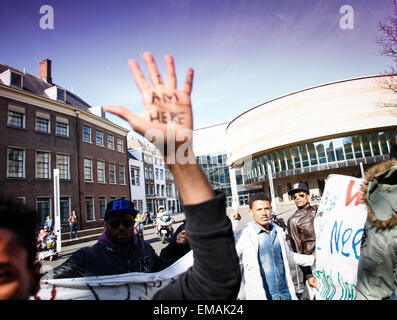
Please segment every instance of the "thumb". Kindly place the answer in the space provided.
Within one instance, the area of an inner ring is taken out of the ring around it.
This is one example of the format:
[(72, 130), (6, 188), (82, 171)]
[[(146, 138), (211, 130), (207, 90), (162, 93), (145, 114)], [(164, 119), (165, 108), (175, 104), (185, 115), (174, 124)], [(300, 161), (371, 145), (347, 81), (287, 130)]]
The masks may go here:
[(138, 119), (138, 115), (135, 114), (128, 109), (123, 106), (117, 105), (108, 105), (103, 107), (103, 111), (112, 113), (122, 118), (128, 122), (134, 131), (140, 132), (140, 128)]

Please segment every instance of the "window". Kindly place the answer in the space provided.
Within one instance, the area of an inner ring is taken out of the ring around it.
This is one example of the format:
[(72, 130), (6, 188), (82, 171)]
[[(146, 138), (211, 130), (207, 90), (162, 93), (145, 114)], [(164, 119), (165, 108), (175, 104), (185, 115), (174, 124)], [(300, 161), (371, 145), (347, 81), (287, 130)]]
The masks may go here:
[(114, 150), (114, 137), (111, 135), (107, 134), (107, 148)]
[(106, 202), (106, 197), (99, 197), (99, 207), (100, 215), (100, 219), (104, 219), (105, 215), (106, 207), (107, 203)]
[(361, 136), (363, 149), (365, 157), (370, 157), (371, 155), (371, 150), (368, 138), (368, 134), (364, 134)]
[(326, 159), (325, 148), (322, 142), (319, 142), (314, 144), (316, 148), (318, 156), (319, 162), (321, 164), (326, 163), (327, 160)]
[(109, 183), (114, 184), (116, 184), (116, 168), (115, 164), (110, 163), (109, 166)]
[(40, 118), (36, 118), (36, 125), (35, 129), (37, 132), (48, 133), (50, 132), (50, 123), (48, 119)]
[(103, 161), (97, 161), (97, 178), (99, 183), (104, 183), (106, 182), (105, 175), (105, 162)]
[(363, 156), (361, 149), (361, 145), (360, 136), (356, 135), (352, 137), (353, 139), (353, 144), (355, 157), (356, 159), (364, 157)]
[(164, 173), (163, 169), (160, 169), (160, 179), (163, 180), (164, 178)]
[(57, 154), (57, 167), (59, 170), (59, 175), (60, 179), (67, 180), (71, 179), (70, 178), (70, 157), (69, 155), (61, 154)]
[(86, 197), (85, 200), (86, 218), (87, 221), (94, 220), (94, 198), (92, 197)]
[(92, 164), (92, 160), (90, 159), (84, 158), (84, 180), (87, 181), (92, 182), (93, 180)]
[(277, 184), (277, 195), (279, 199), (279, 202), (283, 202), (283, 193), (282, 186), (281, 184)]
[(144, 171), (145, 179), (149, 179), (148, 172), (148, 168), (146, 167), (145, 166)]
[(309, 154), (310, 164), (311, 165), (317, 165), (317, 158), (315, 149), (313, 143), (309, 143), (308, 145), (307, 143), (307, 150)]
[(67, 137), (69, 135), (68, 132), (68, 124), (66, 123), (60, 122), (56, 122), (56, 135), (61, 136)]
[(164, 185), (161, 185), (161, 196), (164, 196)]
[(134, 185), (139, 186), (140, 184), (140, 175), (139, 177), (140, 170), (139, 168), (135, 168), (131, 167), (130, 172), (131, 180), (131, 184)]
[(119, 138), (117, 138), (117, 150), (120, 152), (124, 152), (124, 143), (123, 139)]
[(373, 155), (376, 156), (380, 155), (380, 150), (378, 140), (377, 133), (371, 133), (370, 135), (370, 139), (373, 152)]
[(119, 165), (119, 182), (121, 185), (125, 185), (126, 184), (125, 179), (125, 166), (123, 165)]
[(96, 145), (101, 146), (105, 145), (104, 144), (103, 136), (103, 132), (99, 130), (96, 130)]
[(389, 151), (387, 142), (388, 138), (386, 136), (387, 133), (385, 132), (378, 132), (378, 134), (381, 150), (383, 155), (388, 155), (390, 151)]
[(301, 164), (299, 155), (299, 151), (297, 147), (292, 147), (291, 149), (290, 147), (291, 153), (291, 155), (294, 161), (295, 167), (296, 168), (301, 168)]
[(36, 152), (36, 178), (39, 179), (50, 179), (50, 153), (46, 152)]
[(22, 75), (14, 72), (11, 72), (11, 79), (10, 84), (20, 88), (22, 88)]
[(40, 221), (40, 225), (43, 225), (45, 221), (47, 216), (52, 216), (51, 211), (51, 198), (37, 198), (36, 203), (37, 212), (39, 213)]
[(344, 156), (343, 147), (343, 138), (336, 138), (338, 139), (333, 139), (334, 143), (334, 147), (337, 160), (337, 161), (341, 161), (345, 160)]
[(60, 197), (60, 210), (61, 224), (66, 224), (68, 223), (69, 213), (71, 212), (70, 207), (70, 198), (68, 197)]
[(159, 169), (157, 168), (155, 168), (155, 175), (156, 179), (159, 179)]
[(153, 179), (153, 169), (149, 167), (149, 179)]
[(345, 137), (347, 138), (343, 138), (343, 143), (345, 152), (346, 160), (353, 159), (354, 159), (353, 149), (352, 142), (352, 138), (350, 137)]
[(58, 87), (57, 88), (57, 100), (65, 101), (66, 99), (65, 100), (66, 95), (65, 94), (65, 90)]
[(8, 164), (7, 177), (16, 178), (25, 178), (25, 151), (24, 149), (12, 148), (8, 148)]
[(309, 165), (309, 160), (305, 144), (298, 146), (301, 155), (302, 161), (303, 168), (304, 167), (308, 167)]
[(25, 128), (25, 114), (23, 113), (12, 111), (8, 111), (8, 126), (10, 126), (18, 128)]
[(335, 156), (334, 152), (333, 141), (331, 140), (326, 140), (328, 141), (324, 141), (324, 145), (326, 146), (326, 150), (328, 161), (329, 162), (335, 162)]
[(83, 125), (83, 141), (86, 142), (91, 143), (91, 128), (89, 126)]

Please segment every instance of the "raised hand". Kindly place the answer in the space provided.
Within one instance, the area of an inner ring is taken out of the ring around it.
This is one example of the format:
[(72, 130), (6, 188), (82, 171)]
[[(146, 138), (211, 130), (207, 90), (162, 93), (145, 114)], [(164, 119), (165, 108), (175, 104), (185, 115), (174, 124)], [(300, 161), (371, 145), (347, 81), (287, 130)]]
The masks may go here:
[(166, 78), (167, 84), (165, 85), (151, 53), (145, 53), (143, 57), (148, 69), (152, 87), (148, 82), (142, 72), (136, 60), (130, 60), (129, 65), (138, 88), (142, 95), (144, 106), (144, 113), (140, 115), (135, 114), (123, 106), (111, 105), (104, 107), (104, 111), (110, 112), (124, 118), (131, 126), (134, 130), (147, 138), (157, 146), (164, 154), (166, 163), (170, 159), (175, 161), (174, 157), (178, 150), (183, 144), (187, 145), (179, 152), (179, 158), (184, 157), (191, 147), (193, 126), (191, 100), (190, 96), (192, 88), (193, 76), (193, 69), (188, 69), (184, 86), (182, 90), (177, 90), (177, 82), (173, 57), (169, 55), (165, 56), (166, 70), (167, 73)]

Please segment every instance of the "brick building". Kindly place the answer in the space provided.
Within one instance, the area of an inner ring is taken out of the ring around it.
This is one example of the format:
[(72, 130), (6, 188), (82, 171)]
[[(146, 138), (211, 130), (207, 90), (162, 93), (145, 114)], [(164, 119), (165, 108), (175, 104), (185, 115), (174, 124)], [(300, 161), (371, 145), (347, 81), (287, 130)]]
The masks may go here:
[(39, 63), (39, 77), (21, 71), (0, 63), (0, 193), (20, 199), (28, 206), (39, 211), (43, 222), (47, 215), (53, 216), (53, 169), (58, 167), (60, 174), (60, 199), (62, 231), (66, 233), (69, 229), (67, 222), (71, 210), (76, 210), (79, 218), (79, 230), (101, 227), (106, 203), (115, 198), (130, 198), (130, 191), (126, 136), (128, 131), (105, 118), (100, 107), (93, 107), (76, 95), (52, 82), (51, 71), (51, 61), (47, 59)]

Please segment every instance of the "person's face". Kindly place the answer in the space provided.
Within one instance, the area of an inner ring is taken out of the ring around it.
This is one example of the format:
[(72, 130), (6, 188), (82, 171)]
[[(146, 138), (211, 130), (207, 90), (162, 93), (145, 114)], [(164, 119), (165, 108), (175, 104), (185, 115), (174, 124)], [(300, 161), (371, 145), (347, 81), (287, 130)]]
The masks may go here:
[(119, 214), (111, 217), (109, 221), (104, 221), (104, 227), (111, 241), (120, 246), (124, 247), (129, 245), (130, 243), (133, 232), (134, 220), (132, 215), (128, 214)]
[(303, 208), (310, 204), (309, 203), (310, 198), (308, 193), (304, 191), (299, 191), (295, 193), (294, 192), (293, 198), (295, 203), (298, 208)]
[(269, 228), (269, 224), (271, 217), (271, 211), (272, 211), (270, 202), (269, 201), (261, 200), (255, 200), (252, 205), (252, 209), (249, 210), (249, 213), (253, 216), (254, 220), (258, 225), (264, 229), (268, 230)]
[(26, 249), (19, 244), (14, 233), (8, 229), (0, 228), (0, 300), (27, 300), (31, 295), (35, 295), (39, 289), (39, 282), (41, 277), (40, 270), (41, 265), (39, 262), (35, 263), (33, 270), (30, 270), (27, 265), (28, 255)]

